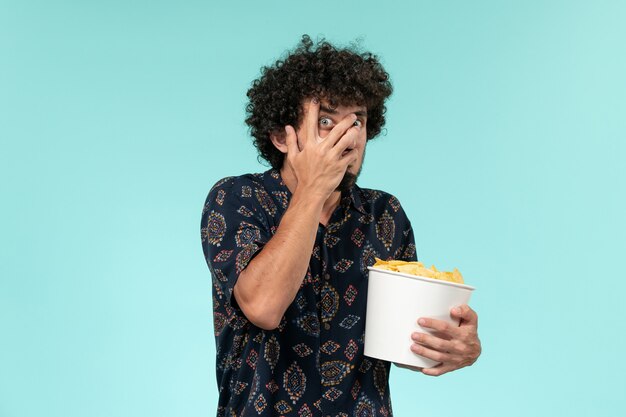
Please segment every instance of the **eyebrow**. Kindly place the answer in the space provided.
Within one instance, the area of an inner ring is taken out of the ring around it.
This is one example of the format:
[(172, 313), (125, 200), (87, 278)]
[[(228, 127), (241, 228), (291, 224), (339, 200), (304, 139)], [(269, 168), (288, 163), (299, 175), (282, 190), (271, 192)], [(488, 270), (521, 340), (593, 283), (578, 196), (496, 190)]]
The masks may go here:
[(322, 105), (320, 105), (320, 111), (323, 112), (335, 115), (336, 114), (338, 114), (338, 111), (335, 109)]
[[(323, 105), (320, 105), (320, 111), (323, 112), (333, 115), (339, 114), (337, 110)], [(367, 111), (365, 110), (360, 110), (353, 113), (357, 116), (366, 117), (367, 115)]]

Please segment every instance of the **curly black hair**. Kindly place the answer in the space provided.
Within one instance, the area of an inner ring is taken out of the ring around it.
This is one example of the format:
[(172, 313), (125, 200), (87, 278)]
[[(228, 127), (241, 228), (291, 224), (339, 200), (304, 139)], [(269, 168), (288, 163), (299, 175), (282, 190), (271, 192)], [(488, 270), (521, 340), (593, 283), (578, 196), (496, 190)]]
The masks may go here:
[(385, 123), (385, 101), (391, 94), (393, 89), (388, 74), (381, 65), (377, 56), (367, 52), (362, 53), (352, 48), (337, 48), (328, 42), (322, 39), (315, 44), (308, 35), (303, 35), (297, 47), (282, 60), (277, 60), (273, 66), (261, 68), (261, 77), (255, 80), (247, 93), (250, 102), (246, 105), (247, 116), (246, 121), (248, 125), (260, 158), (265, 159), (273, 168), (280, 169), (285, 156), (271, 143), (270, 133), (283, 134), (285, 125), (299, 126), (303, 118), (303, 99), (315, 97), (327, 100), (332, 107), (339, 105), (352, 105), (367, 107), (367, 140), (372, 139), (378, 135)]

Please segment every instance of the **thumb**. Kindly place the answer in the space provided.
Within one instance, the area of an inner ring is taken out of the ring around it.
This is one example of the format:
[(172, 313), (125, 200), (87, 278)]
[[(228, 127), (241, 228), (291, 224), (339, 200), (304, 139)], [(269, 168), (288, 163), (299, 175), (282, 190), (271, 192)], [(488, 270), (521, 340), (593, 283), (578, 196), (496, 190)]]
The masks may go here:
[(471, 309), (468, 305), (462, 305), (452, 309), (450, 313), (451, 317), (456, 318), (461, 320), (460, 326), (467, 325), (472, 325), (476, 326), (478, 321), (478, 317), (475, 311)]

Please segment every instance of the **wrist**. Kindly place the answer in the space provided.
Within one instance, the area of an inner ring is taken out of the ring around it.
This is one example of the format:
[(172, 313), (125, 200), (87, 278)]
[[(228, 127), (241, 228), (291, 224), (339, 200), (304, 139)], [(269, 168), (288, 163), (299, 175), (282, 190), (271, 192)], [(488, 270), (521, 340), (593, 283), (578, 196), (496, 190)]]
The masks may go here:
[(297, 202), (301, 202), (312, 208), (319, 208), (320, 211), (328, 197), (328, 196), (318, 190), (313, 189), (303, 186), (297, 186), (293, 194), (292, 199), (293, 203)]

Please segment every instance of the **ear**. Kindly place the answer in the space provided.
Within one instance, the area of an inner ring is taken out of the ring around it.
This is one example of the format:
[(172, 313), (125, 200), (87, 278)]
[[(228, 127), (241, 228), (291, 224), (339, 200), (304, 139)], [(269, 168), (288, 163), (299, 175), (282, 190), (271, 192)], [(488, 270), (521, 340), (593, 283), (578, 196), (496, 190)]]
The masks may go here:
[(270, 139), (275, 147), (284, 154), (287, 154), (288, 148), (286, 141), (286, 134), (284, 130), (277, 130), (270, 132)]

